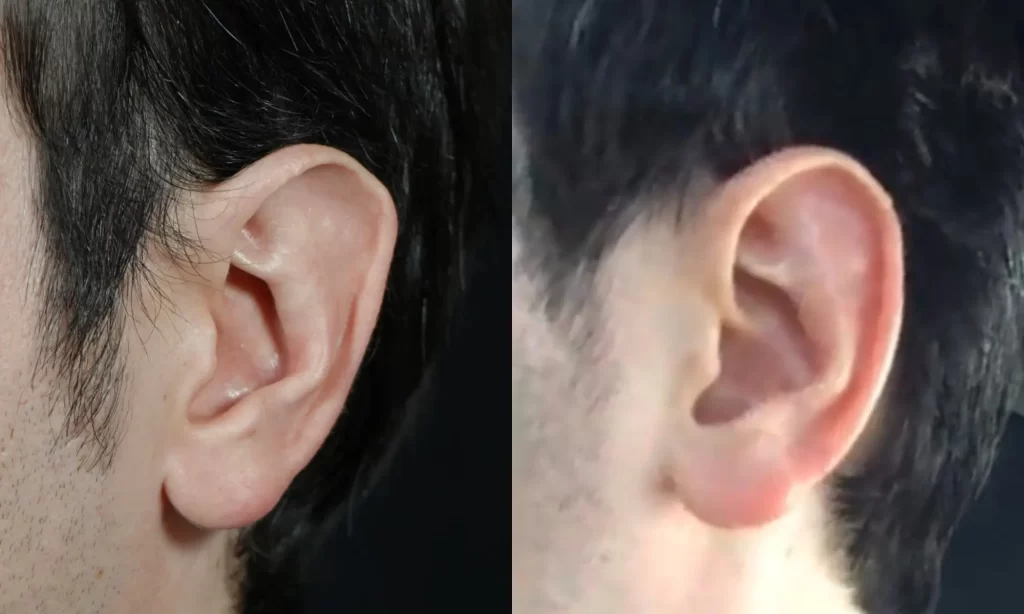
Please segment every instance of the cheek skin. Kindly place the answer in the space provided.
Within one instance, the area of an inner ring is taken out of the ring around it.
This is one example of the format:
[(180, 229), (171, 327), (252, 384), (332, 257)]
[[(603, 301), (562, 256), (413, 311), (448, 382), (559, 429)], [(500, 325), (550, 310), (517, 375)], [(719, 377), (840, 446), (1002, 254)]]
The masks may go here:
[(25, 179), (27, 167), (15, 161), (27, 159), (13, 134), (5, 133), (6, 125), (0, 122), (0, 247), (0, 357), (0, 588), (0, 612), (65, 612), (102, 611), (115, 601), (126, 572), (120, 562), (118, 538), (101, 477), (78, 471), (82, 460), (76, 445), (53, 445), (62, 426), (59, 404), (51, 417), (55, 389), (48, 373), (34, 374), (40, 349), (36, 337), (36, 320), (41, 306), (38, 300), (38, 269), (31, 268), (37, 241)]
[[(169, 604), (192, 595), (205, 600), (203, 588), (219, 582), (208, 569), (184, 558), (195, 543), (170, 543), (160, 496), (162, 483), (160, 457), (166, 436), (167, 394), (174, 383), (174, 364), (183, 365), (181, 340), (171, 331), (188, 329), (182, 320), (171, 323), (159, 334), (141, 329), (148, 319), (141, 316), (127, 328), (124, 339), (131, 389), (124, 391), (125, 420), (121, 428), (119, 450), (109, 471), (85, 471), (79, 441), (57, 442), (64, 416), (53, 374), (36, 370), (40, 349), (36, 323), (41, 310), (41, 280), (46, 254), (38, 235), (30, 184), (29, 152), (4, 115), (0, 114), (0, 377), (0, 613), (58, 613), (101, 612), (108, 614), (162, 613), (161, 602)], [(175, 564), (197, 576), (205, 573), (206, 579), (172, 572)], [(210, 612), (230, 610), (209, 597)], [(147, 339), (149, 359), (138, 343)], [(171, 317), (166, 309), (146, 312)], [(187, 606), (170, 611), (198, 611)]]

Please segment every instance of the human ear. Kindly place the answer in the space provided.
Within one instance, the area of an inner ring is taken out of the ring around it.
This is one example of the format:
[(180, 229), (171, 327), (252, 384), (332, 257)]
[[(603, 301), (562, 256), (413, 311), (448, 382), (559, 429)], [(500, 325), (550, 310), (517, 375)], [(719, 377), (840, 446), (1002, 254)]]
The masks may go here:
[(709, 524), (724, 527), (761, 525), (780, 517), (793, 502), (828, 477), (858, 439), (877, 403), (890, 369), (899, 334), (903, 302), (903, 268), (901, 234), (898, 221), (887, 193), (860, 164), (839, 152), (815, 148), (793, 148), (762, 159), (729, 180), (709, 198), (694, 221), (694, 233), (701, 235), (708, 285), (718, 307), (716, 346), (705, 348), (718, 370), (698, 397), (674, 455), (671, 480), (689, 509)]
[(222, 184), (196, 195), (195, 222), (198, 243), (220, 259), (204, 265), (203, 314), (191, 324), (204, 330), (206, 341), (198, 352), (173, 417), (171, 440), (165, 460), (164, 490), (171, 505), (193, 525), (211, 529), (243, 527), (264, 516), (276, 503), (296, 475), (311, 460), (337, 420), (366, 349), (381, 305), (395, 240), (396, 216), (391, 197), (381, 183), (354, 159), (332, 148), (300, 144), (270, 154)]

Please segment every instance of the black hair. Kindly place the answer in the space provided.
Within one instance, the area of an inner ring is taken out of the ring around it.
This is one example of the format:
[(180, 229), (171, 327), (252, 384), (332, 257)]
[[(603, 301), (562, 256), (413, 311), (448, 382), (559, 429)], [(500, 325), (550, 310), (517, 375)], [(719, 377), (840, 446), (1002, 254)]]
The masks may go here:
[(1024, 121), (1022, 66), (1024, 11), (1017, 2), (931, 1), (904, 0), (755, 2), (720, 0), (518, 0), (513, 8), (513, 99), (525, 146), (533, 212), (544, 219), (564, 261), (588, 262), (614, 241), (622, 220), (642, 214), (626, 205), (644, 192), (678, 188), (699, 172), (724, 179), (762, 156), (794, 144), (829, 146), (862, 161), (894, 197), (906, 243), (905, 318), (877, 451), (857, 474), (835, 480), (835, 514), (845, 528), (860, 601), (869, 612), (910, 614), (927, 611), (935, 603), (941, 558), (955, 525), (984, 482), (1010, 409), (1019, 400), (1024, 372), (1021, 342), (1024, 308)]
[(378, 460), (411, 410), (410, 399), (423, 384), (448, 327), (454, 298), (461, 287), (466, 246), (492, 215), (474, 182), (475, 155), (490, 133), (477, 128), (480, 115), (463, 74), (468, 58), (462, 0), (228, 0), (80, 0), (58, 3), (29, 0), (7, 0), (2, 6), (4, 57), (10, 94), (32, 137), (38, 174), (36, 196), (42, 233), (44, 310), (38, 327), (46, 347), (39, 365), (55, 376), (62, 389), (52, 408), (65, 416), (64, 438), (80, 440), (94, 470), (109, 467), (125, 411), (118, 397), (125, 371), (118, 345), (127, 321), (122, 305), (125, 293), (153, 288), (143, 253), (155, 244), (187, 261), (196, 255), (172, 221), (177, 190), (214, 185), (276, 149), (299, 143), (328, 144), (352, 155), (378, 177), (391, 192), (399, 216), (399, 237), (378, 326), (341, 418), (312, 462), (295, 480), (277, 507), (240, 537), (240, 551), (245, 561), (246, 612), (297, 611), (305, 549), (345, 502), (359, 496), (359, 477)]

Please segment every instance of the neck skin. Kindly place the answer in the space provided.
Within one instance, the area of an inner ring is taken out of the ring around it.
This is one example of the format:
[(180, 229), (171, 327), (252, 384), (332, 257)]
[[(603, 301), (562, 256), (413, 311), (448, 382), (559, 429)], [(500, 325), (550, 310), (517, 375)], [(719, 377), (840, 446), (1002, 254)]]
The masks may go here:
[(845, 577), (845, 563), (824, 537), (835, 533), (828, 530), (824, 507), (807, 502), (769, 526), (747, 530), (722, 531), (700, 523), (680, 506), (659, 510), (655, 519), (648, 512), (621, 518), (616, 530), (594, 540), (584, 521), (564, 526), (531, 544), (513, 543), (513, 611), (522, 614), (692, 614), (866, 614), (855, 605), (854, 593)]
[[(845, 563), (835, 553), (841, 549), (822, 538), (835, 534), (825, 519), (824, 506), (815, 500), (795, 509), (771, 525), (756, 529), (736, 531), (722, 531), (699, 524), (684, 511), (666, 515), (663, 522), (648, 533), (639, 551), (645, 553), (640, 568), (649, 570), (647, 595), (671, 596), (672, 603), (660, 603), (660, 597), (644, 603), (636, 610), (663, 613), (712, 612), (722, 614), (864, 614), (854, 603), (854, 595), (844, 576)], [(690, 561), (699, 561), (684, 578), (670, 572), (684, 556)]]
[(232, 532), (201, 533), (178, 517), (172, 520), (173, 512), (168, 512), (164, 519), (167, 542), (161, 558), (155, 553), (137, 569), (137, 573), (149, 576), (148, 581), (139, 582), (136, 586), (148, 586), (147, 590), (122, 592), (123, 599), (113, 611), (125, 614), (144, 612), (155, 614), (237, 614), (240, 610), (238, 606), (238, 593), (241, 565), (233, 550), (238, 536)]

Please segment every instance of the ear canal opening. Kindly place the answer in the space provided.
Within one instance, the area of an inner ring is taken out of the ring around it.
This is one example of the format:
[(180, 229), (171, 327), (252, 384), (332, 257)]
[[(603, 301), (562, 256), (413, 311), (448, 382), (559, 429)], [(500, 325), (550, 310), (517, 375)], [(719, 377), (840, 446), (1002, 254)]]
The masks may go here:
[(217, 352), (219, 362), (229, 365), (233, 376), (243, 375), (245, 380), (251, 382), (277, 380), (287, 369), (289, 358), (281, 321), (276, 309), (273, 292), (265, 281), (233, 265), (229, 270), (219, 306)]
[(784, 289), (737, 267), (733, 274), (737, 305), (754, 327), (749, 330), (725, 326), (721, 332), (719, 343), (720, 369), (718, 377), (700, 396), (695, 404), (693, 418), (698, 425), (707, 427), (724, 425), (742, 418), (764, 401), (784, 395), (807, 384), (808, 369), (814, 362), (800, 319), (799, 307)]

